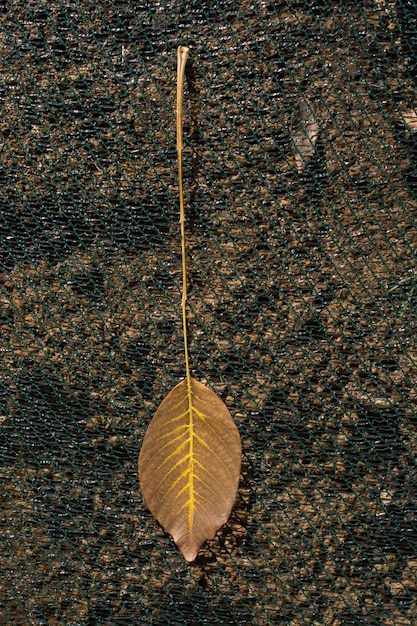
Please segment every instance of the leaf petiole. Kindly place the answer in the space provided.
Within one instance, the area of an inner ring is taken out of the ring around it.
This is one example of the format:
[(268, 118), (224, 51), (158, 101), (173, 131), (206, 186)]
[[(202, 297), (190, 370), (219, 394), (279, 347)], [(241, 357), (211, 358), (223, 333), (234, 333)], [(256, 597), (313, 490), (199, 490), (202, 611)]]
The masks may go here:
[(189, 48), (185, 46), (179, 46), (177, 52), (177, 102), (176, 119), (178, 166), (179, 199), (180, 209), (181, 246), (182, 262), (182, 301), (181, 305), (182, 309), (183, 333), (185, 359), (186, 381), (191, 381), (188, 348), (187, 325), (186, 307), (187, 299), (187, 280), (186, 257), (185, 224), (185, 215), (183, 185), (183, 165), (182, 161), (183, 145), (183, 123), (182, 119), (183, 99), (183, 92), (185, 68), (189, 54)]

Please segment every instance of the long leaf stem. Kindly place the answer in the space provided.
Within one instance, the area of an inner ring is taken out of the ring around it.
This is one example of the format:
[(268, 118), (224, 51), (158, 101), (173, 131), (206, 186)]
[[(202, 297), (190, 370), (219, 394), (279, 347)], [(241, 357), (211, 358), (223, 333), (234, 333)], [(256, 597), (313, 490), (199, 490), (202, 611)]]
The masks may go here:
[(186, 255), (185, 224), (185, 216), (183, 186), (183, 165), (182, 161), (183, 145), (183, 123), (182, 119), (183, 99), (183, 92), (185, 68), (189, 54), (189, 48), (184, 46), (179, 46), (177, 53), (177, 104), (176, 119), (178, 166), (179, 199), (180, 209), (181, 244), (182, 262), (182, 309), (183, 331), (185, 360), (186, 380), (190, 383), (190, 370), (188, 348), (187, 325), (186, 307), (187, 301), (187, 278)]

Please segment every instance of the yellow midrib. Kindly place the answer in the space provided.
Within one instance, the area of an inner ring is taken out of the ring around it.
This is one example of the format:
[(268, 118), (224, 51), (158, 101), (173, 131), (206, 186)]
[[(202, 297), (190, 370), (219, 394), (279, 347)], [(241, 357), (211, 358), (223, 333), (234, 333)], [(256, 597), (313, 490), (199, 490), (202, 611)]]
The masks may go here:
[(194, 482), (194, 467), (195, 463), (194, 456), (194, 424), (192, 400), (191, 382), (191, 378), (188, 376), (187, 385), (188, 415), (189, 443), (188, 468), (188, 525), (189, 533), (191, 533), (193, 528), (195, 503)]

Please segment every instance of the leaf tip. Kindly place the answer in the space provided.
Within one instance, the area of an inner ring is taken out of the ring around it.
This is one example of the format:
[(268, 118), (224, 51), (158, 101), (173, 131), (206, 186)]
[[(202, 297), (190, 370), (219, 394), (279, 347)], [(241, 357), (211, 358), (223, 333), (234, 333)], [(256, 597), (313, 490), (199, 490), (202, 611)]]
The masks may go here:
[(189, 546), (185, 547), (183, 546), (180, 550), (185, 560), (189, 563), (193, 562), (196, 558), (198, 554), (199, 550), (200, 549), (194, 549), (189, 547)]

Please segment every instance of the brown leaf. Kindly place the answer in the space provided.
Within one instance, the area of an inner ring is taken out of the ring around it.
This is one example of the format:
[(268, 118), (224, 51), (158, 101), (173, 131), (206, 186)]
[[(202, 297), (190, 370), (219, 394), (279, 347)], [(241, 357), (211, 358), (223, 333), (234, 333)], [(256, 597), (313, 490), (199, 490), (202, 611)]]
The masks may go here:
[(310, 104), (303, 98), (299, 104), (299, 114), (300, 126), (298, 132), (294, 135), (293, 139), (295, 146), (295, 160), (298, 173), (301, 174), (308, 163), (314, 154), (316, 149), (316, 144), (319, 134), (319, 128), (315, 113)]
[(182, 381), (167, 395), (158, 408), (146, 432), (139, 457), (139, 476), (142, 492), (147, 506), (162, 526), (172, 537), (187, 561), (194, 560), (203, 542), (213, 537), (219, 528), (227, 521), (236, 498), (239, 481), (241, 458), (241, 445), (239, 432), (226, 406), (215, 393), (191, 377)]
[(405, 123), (412, 132), (416, 132), (417, 128), (417, 113), (415, 110), (411, 109), (406, 111), (405, 111), (402, 116), (403, 119)]

